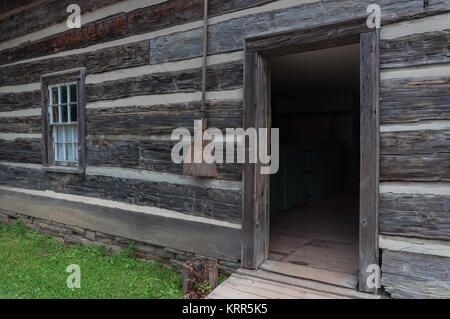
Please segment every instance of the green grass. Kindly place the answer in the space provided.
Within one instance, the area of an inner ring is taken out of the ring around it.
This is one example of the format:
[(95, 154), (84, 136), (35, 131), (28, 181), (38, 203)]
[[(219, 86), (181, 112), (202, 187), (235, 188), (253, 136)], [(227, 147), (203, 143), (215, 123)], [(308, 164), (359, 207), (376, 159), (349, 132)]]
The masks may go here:
[[(180, 270), (174, 267), (166, 267), (158, 262), (147, 262), (132, 258), (128, 252), (124, 251), (120, 254), (115, 254), (101, 246), (74, 246), (66, 245), (51, 237), (28, 229), (23, 223), (19, 222), (16, 226), (0, 224), (0, 298), (179, 298), (183, 297), (182, 286), (182, 278)], [(66, 267), (72, 264), (80, 265), (81, 272), (81, 288), (70, 289), (65, 282), (70, 274), (66, 272)]]

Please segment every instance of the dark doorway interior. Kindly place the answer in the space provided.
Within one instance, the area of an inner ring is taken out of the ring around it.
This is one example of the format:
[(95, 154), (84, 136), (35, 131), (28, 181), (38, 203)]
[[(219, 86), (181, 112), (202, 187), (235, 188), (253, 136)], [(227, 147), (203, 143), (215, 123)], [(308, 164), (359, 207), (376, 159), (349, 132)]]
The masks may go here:
[(270, 177), (270, 219), (269, 260), (273, 260), (345, 273), (357, 274), (359, 265), (358, 245), (359, 241), (359, 172), (360, 136), (359, 131), (360, 111), (360, 76), (359, 72), (360, 50), (359, 44), (350, 45), (278, 57), (271, 59), (271, 126), (280, 129), (280, 168), (278, 173)]

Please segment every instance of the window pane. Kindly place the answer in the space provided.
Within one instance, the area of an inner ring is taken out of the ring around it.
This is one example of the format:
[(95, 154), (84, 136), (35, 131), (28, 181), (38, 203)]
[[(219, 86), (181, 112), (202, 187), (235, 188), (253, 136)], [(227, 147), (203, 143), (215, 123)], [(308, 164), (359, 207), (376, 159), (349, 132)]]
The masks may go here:
[(77, 122), (77, 104), (75, 103), (71, 103), (70, 107), (71, 117), (71, 122)]
[(70, 85), (70, 102), (76, 102), (77, 100), (77, 89), (76, 85)]
[(72, 144), (66, 144), (66, 148), (65, 149), (66, 153), (66, 157), (65, 157), (67, 161), (73, 161), (73, 157)]
[(58, 106), (53, 106), (51, 112), (52, 110), (52, 118), (53, 122), (51, 123), (55, 123), (59, 122), (59, 117)]
[(54, 138), (56, 143), (58, 142), (62, 142), (63, 140), (63, 136), (62, 127), (60, 126), (55, 126), (54, 129)]
[(78, 162), (78, 144), (76, 143), (72, 145), (74, 145), (74, 161)]
[(58, 104), (58, 88), (54, 87), (56, 88), (52, 88), (52, 99), (51, 104), (54, 105)]
[(68, 99), (67, 92), (67, 88), (68, 87), (65, 86), (61, 87), (61, 101), (62, 105), (63, 103), (67, 103)]
[(67, 123), (68, 121), (68, 113), (67, 104), (63, 105), (61, 105), (61, 122), (63, 123)]
[(72, 142), (73, 140), (73, 126), (66, 126), (64, 127), (65, 133), (65, 142)]
[(57, 143), (56, 145), (56, 149), (55, 153), (56, 157), (56, 160), (60, 161), (64, 160), (63, 151), (64, 151), (63, 148), (63, 144), (61, 143)]

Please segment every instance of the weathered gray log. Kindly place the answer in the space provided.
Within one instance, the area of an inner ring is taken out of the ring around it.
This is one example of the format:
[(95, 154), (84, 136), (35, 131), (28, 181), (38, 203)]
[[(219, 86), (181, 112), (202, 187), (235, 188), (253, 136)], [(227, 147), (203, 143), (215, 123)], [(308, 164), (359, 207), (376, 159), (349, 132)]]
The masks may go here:
[(381, 283), (385, 290), (394, 298), (450, 298), (450, 258), (434, 256), (383, 250), (382, 267), (382, 276)]
[(450, 196), (438, 195), (402, 194), (385, 193), (380, 195), (379, 212), (379, 221), (380, 233), (384, 234), (404, 236), (428, 239), (450, 240)]
[[(119, 134), (144, 135), (150, 135), (171, 134), (174, 129), (181, 127), (192, 128), (194, 124), (194, 120), (198, 120), (202, 117), (199, 111), (187, 111), (183, 112), (163, 111), (152, 111), (154, 112), (131, 113), (97, 113), (89, 112), (87, 118), (87, 135), (112, 135)], [(226, 128), (230, 128), (241, 127), (242, 119), (242, 110), (214, 110), (214, 112), (208, 112), (207, 117), (209, 127)]]
[(118, 237), (126, 238), (155, 245), (173, 248), (183, 251), (190, 252), (230, 261), (237, 261), (240, 257), (240, 229), (226, 227), (183, 219), (165, 217), (165, 216), (149, 214), (95, 205), (79, 202), (70, 201), (1, 190), (0, 195), (0, 207), (9, 211), (15, 211), (25, 215), (101, 232), (105, 234), (113, 234)]
[[(367, 17), (366, 8), (372, 2), (368, 1), (335, 0), (333, 1), (321, 1), (314, 3), (308, 3), (289, 8), (275, 10), (271, 12), (258, 13), (214, 24), (209, 27), (209, 45), (208, 50), (209, 54), (242, 50), (245, 38), (281, 30), (281, 25), (284, 30), (309, 27), (322, 24)], [(191, 58), (201, 56), (202, 52), (202, 29), (200, 28), (151, 39), (151, 50), (150, 59), (152, 64)], [(386, 24), (409, 19), (418, 15), (431, 14), (430, 10), (424, 10), (422, 0), (384, 0), (379, 3), (382, 8), (382, 23)], [(440, 0), (435, 5), (434, 10), (445, 11), (446, 3)]]
[(416, 34), (395, 39), (389, 40), (384, 40), (380, 41), (380, 58), (381, 68), (387, 68), (404, 67), (445, 63), (449, 62), (449, 33), (448, 29), (443, 31), (439, 31), (420, 34)]
[(380, 106), (380, 123), (405, 122), (416, 122), (421, 120), (450, 119), (450, 100), (448, 94), (450, 83), (449, 77), (442, 77), (438, 78), (414, 78), (386, 80), (381, 82), (380, 87), (380, 95), (382, 99)]
[(34, 117), (8, 117), (0, 118), (0, 132), (15, 133), (42, 133), (41, 116), (37, 117), (33, 116)]
[[(88, 46), (144, 33), (194, 21), (198, 21), (202, 18), (203, 10), (203, 0), (193, 0), (189, 1), (181, 0), (174, 0), (134, 10), (130, 12), (116, 15), (88, 23), (82, 25), (80, 29), (72, 29), (12, 48), (0, 51), (0, 65), (38, 57), (47, 55), (52, 53), (56, 50), (59, 52), (70, 50), (83, 48)], [(274, 0), (253, 0), (241, 1), (237, 0), (229, 1), (224, 1), (214, 0), (209, 4), (211, 16), (243, 9), (263, 4)]]
[(148, 64), (149, 60), (149, 41), (141, 41), (134, 43), (121, 45), (95, 51), (73, 55), (45, 59), (11, 66), (7, 66), (0, 68), (0, 82), (3, 85), (15, 85), (28, 83), (39, 82), (42, 74), (60, 71), (80, 67), (86, 67), (87, 74), (91, 74), (100, 73), (113, 70), (133, 67)]
[(0, 161), (16, 162), (25, 163), (42, 163), (42, 157), (41, 148), (42, 144), (40, 139), (23, 139), (19, 138), (12, 141), (4, 140), (0, 140)]
[(422, 154), (400, 155), (380, 155), (380, 181), (450, 181), (450, 153), (437, 153), (435, 154)]
[(384, 132), (380, 134), (380, 154), (395, 155), (406, 155), (430, 153), (445, 152), (450, 152), (450, 131), (446, 130), (425, 130), (421, 131)]
[[(183, 92), (192, 92), (201, 91), (201, 80), (202, 72), (201, 68), (197, 68), (174, 72), (165, 72), (124, 79), (119, 80), (87, 85), (86, 89), (88, 101), (95, 101), (105, 99), (114, 99), (137, 95), (154, 94), (163, 94)], [(243, 79), (242, 62), (236, 63), (228, 63), (208, 67), (207, 80), (207, 90), (227, 90), (241, 88)]]
[(181, 212), (187, 214), (228, 221), (240, 222), (241, 211), (242, 207), (241, 200), (241, 191), (233, 190), (219, 189), (190, 185), (175, 184), (104, 176), (82, 175), (47, 172), (37, 169), (30, 169), (0, 165), (0, 184), (15, 187), (42, 190), (52, 190), (57, 192), (106, 199), (144, 206), (153, 206)]

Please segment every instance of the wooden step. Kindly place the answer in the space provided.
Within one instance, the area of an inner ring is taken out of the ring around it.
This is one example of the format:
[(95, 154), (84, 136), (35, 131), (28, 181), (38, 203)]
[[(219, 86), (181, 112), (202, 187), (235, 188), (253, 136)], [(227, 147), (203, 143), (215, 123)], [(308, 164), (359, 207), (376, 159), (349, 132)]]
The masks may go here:
[(344, 273), (322, 269), (292, 264), (290, 263), (275, 261), (267, 260), (259, 267), (263, 270), (270, 272), (277, 273), (294, 277), (308, 279), (326, 283), (334, 285), (348, 288), (352, 289), (356, 289), (358, 282), (358, 276), (353, 274)]
[(233, 274), (213, 291), (208, 297), (208, 299), (345, 299), (349, 297), (312, 290), (272, 281), (249, 276), (244, 276), (237, 274)]
[(350, 298), (363, 299), (379, 299), (383, 296), (371, 294), (359, 292), (357, 290), (338, 286), (330, 284), (324, 283), (318, 281), (294, 277), (277, 273), (271, 272), (266, 271), (261, 269), (257, 270), (252, 270), (240, 268), (236, 274), (238, 275), (256, 278), (280, 283), (302, 288), (310, 289), (315, 291), (328, 293), (332, 294), (346, 297)]

